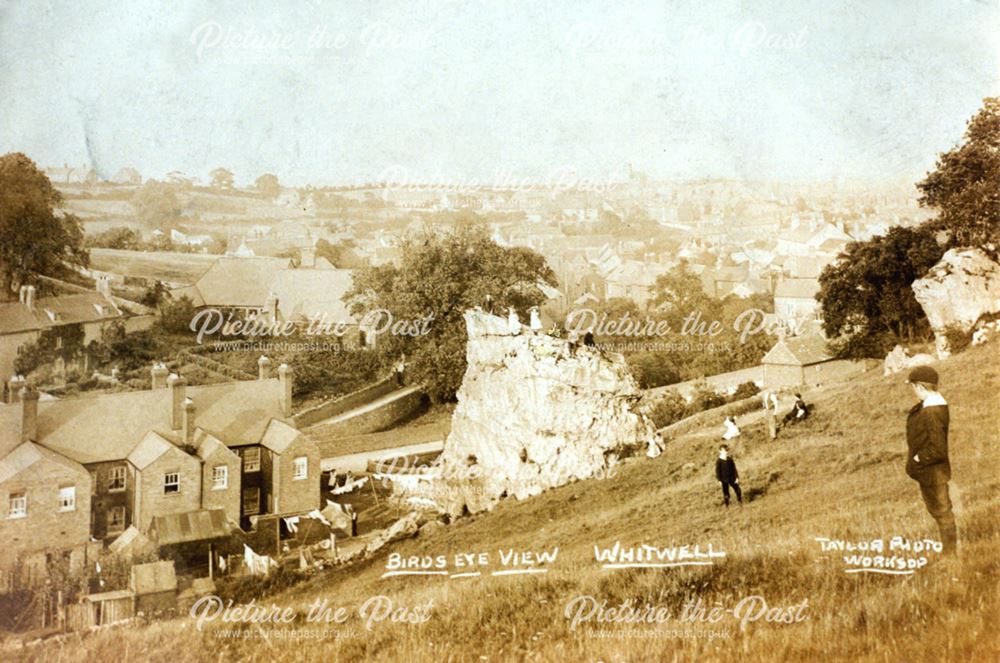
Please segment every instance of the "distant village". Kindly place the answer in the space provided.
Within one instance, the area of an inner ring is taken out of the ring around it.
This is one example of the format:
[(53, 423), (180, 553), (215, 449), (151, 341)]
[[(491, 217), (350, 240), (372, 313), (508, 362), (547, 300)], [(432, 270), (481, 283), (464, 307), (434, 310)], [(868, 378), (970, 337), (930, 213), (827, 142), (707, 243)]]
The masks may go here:
[[(773, 301), (773, 316), (793, 332), (778, 337), (760, 365), (727, 377), (706, 376), (728, 392), (748, 380), (768, 389), (820, 383), (841, 369), (829, 354), (818, 321), (819, 273), (849, 244), (925, 218), (905, 185), (876, 189), (835, 180), (822, 186), (718, 181), (658, 183), (633, 170), (600, 192), (546, 187), (440, 189), (432, 186), (281, 187), (275, 179), (238, 189), (224, 170), (204, 184), (175, 172), (146, 194), (170, 198), (164, 212), (138, 211), (137, 194), (150, 185), (136, 169), (124, 168), (106, 181), (91, 168), (66, 166), (45, 171), (63, 197), (63, 210), (82, 219), (90, 247), (90, 265), (79, 274), (94, 287), (52, 281), (44, 295), (33, 285), (21, 286), (18, 300), (0, 304), (0, 369), (4, 402), (0, 407), (0, 495), (7, 515), (1, 519), (5, 588), (46, 582), (56, 565), (96, 579), (87, 604), (72, 618), (86, 627), (108, 622), (118, 608), (131, 615), (143, 595), (165, 595), (172, 606), (178, 593), (206, 591), (194, 581), (223, 574), (264, 572), (291, 554), (302, 565), (340, 561), (363, 523), (355, 551), (369, 546), (389, 513), (372, 483), (362, 501), (340, 499), (364, 484), (357, 479), (379, 458), (439, 453), (440, 439), (419, 440), (405, 448), (374, 436), (420, 409), (420, 388), (384, 379), (309, 404), (294, 401), (295, 368), (255, 354), (250, 367), (235, 368), (186, 349), (137, 369), (100, 372), (87, 352), (61, 354), (34, 380), (17, 371), (28, 348), (43, 338), (84, 348), (118, 324), (126, 335), (152, 328), (156, 303), (141, 303), (138, 293), (160, 288), (171, 301), (302, 325), (319, 316), (351, 326), (351, 339), (361, 350), (375, 343), (345, 301), (355, 270), (367, 265), (400, 264), (400, 240), (409, 234), (464, 223), (481, 224), (498, 245), (530, 247), (546, 258), (559, 283), (543, 287), (545, 327), (558, 323), (571, 311), (622, 298), (646, 311), (656, 278), (683, 262), (699, 277), (705, 293), (715, 298), (765, 296)], [(129, 586), (105, 592), (97, 567), (110, 551), (136, 561)], [(73, 376), (92, 385), (79, 394), (63, 389)], [(135, 572), (154, 550), (153, 567)]]

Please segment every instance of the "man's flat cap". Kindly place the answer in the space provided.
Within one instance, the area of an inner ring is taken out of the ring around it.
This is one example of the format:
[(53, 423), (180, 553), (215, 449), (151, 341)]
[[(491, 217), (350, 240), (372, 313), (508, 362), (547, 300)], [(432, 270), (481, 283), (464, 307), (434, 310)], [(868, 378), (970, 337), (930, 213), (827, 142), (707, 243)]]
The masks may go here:
[(912, 369), (909, 373), (907, 381), (910, 383), (919, 382), (934, 385), (938, 385), (938, 374), (931, 366), (919, 366)]

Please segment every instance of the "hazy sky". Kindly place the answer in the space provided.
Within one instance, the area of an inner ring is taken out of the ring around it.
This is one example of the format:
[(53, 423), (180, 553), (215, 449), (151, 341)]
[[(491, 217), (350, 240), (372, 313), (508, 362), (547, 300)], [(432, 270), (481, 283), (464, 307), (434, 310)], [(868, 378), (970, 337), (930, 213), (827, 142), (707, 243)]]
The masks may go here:
[(1000, 95), (1000, 0), (899, 1), (645, 2), (461, 2), (447, 1), (258, 3), (129, 2), (0, 2), (0, 152), (23, 151), (42, 165), (91, 164), (105, 177), (130, 164), (150, 178), (175, 170), (204, 177), (215, 166), (227, 166), (242, 184), (269, 170), (290, 183), (360, 182), (394, 172), (397, 178), (491, 182), (513, 176), (544, 180), (557, 171), (595, 179), (622, 176), (629, 162), (657, 177), (799, 178), (920, 174), (932, 166), (937, 153), (954, 145), (984, 96)]

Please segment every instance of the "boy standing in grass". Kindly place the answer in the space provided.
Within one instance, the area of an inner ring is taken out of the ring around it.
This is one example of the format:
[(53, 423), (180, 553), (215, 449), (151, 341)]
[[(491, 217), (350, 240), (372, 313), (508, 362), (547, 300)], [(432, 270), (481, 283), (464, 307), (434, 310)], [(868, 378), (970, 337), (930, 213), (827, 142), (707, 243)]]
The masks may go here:
[(719, 451), (719, 455), (716, 461), (716, 478), (721, 483), (725, 506), (728, 507), (730, 499), (729, 492), (731, 486), (736, 495), (738, 501), (742, 506), (742, 496), (739, 484), (738, 472), (733, 458), (729, 456), (727, 445), (721, 445)]
[(909, 412), (906, 427), (908, 452), (905, 472), (919, 484), (922, 496), (927, 509), (938, 525), (945, 554), (954, 554), (957, 548), (957, 530), (948, 488), (951, 472), (948, 453), (949, 408), (944, 398), (938, 391), (938, 373), (930, 366), (920, 366), (911, 370), (907, 379), (919, 401)]

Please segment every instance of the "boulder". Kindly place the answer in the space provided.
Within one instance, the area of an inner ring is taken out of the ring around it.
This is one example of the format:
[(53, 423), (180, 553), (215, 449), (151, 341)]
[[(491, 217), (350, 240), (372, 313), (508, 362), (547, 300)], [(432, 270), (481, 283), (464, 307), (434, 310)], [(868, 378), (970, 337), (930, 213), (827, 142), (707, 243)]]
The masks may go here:
[(920, 353), (916, 355), (910, 356), (902, 346), (897, 344), (890, 353), (888, 353), (884, 361), (883, 370), (883, 375), (891, 375), (918, 366), (932, 364), (935, 360), (934, 356), (924, 353)]
[(650, 420), (638, 410), (641, 392), (621, 355), (525, 329), (515, 334), (503, 319), (475, 309), (465, 312), (468, 340), (466, 352), (468, 367), (459, 390), (451, 430), (436, 468), (438, 479), (424, 485), (441, 510), (453, 516), (490, 510), (504, 495), (524, 499), (552, 487), (602, 474), (624, 457), (640, 452), (659, 453), (660, 441)]
[(984, 316), (1000, 313), (1000, 265), (979, 248), (967, 249), (952, 249), (946, 252), (942, 258), (924, 277), (913, 282), (912, 287), (916, 298), (923, 308), (935, 336), (938, 358), (944, 358), (950, 355), (952, 349), (947, 336), (949, 330), (969, 335)]

